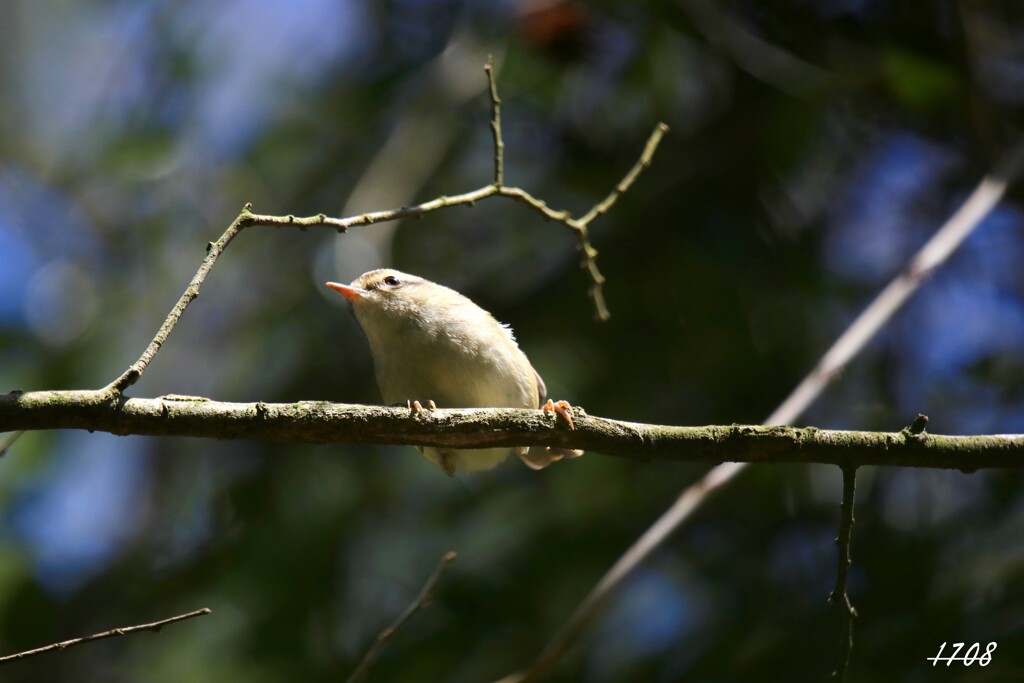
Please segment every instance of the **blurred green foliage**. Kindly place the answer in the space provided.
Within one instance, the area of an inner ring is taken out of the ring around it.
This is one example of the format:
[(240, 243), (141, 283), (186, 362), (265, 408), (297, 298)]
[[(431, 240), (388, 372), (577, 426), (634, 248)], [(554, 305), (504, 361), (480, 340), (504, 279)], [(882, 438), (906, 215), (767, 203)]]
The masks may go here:
[[(593, 231), (613, 319), (596, 324), (570, 232), (500, 199), (351, 233), (250, 230), (234, 242), (132, 395), (193, 394), (225, 400), (377, 402), (371, 359), (354, 321), (322, 285), (386, 263), (455, 287), (511, 325), (553, 394), (600, 416), (672, 424), (760, 422), (1013, 141), (1020, 116), (1024, 18), (1017, 4), (992, 2), (672, 2), (575, 4), (419, 2), (361, 4), (334, 0), (44, 3), (4, 2), (0, 111), (0, 390), (101, 387), (138, 356), (216, 238), (247, 201), (265, 213), (343, 215), (466, 191), (490, 182), (492, 162), (483, 58), (497, 54), (504, 109), (507, 178), (557, 207), (584, 212), (619, 182), (659, 119), (672, 127), (650, 168)], [(377, 633), (407, 605), (444, 551), (459, 551), (431, 606), (400, 632), (370, 674), (370, 681), (493, 681), (533, 658), (607, 568), (704, 468), (682, 464), (629, 462), (596, 454), (534, 474), (511, 462), (491, 473), (450, 481), (408, 448), (122, 438), (83, 433), (29, 433), (0, 464), (0, 651), (9, 652), (209, 606), (214, 614), (153, 633), (91, 644), (6, 667), (8, 681), (327, 681), (346, 676)], [(762, 466), (716, 496), (628, 582), (551, 681), (823, 681), (837, 663), (840, 623), (825, 603), (834, 575), (840, 473), (828, 467)], [(1009, 681), (1024, 678), (1023, 499), (1019, 472), (957, 473), (879, 469), (861, 472), (849, 592), (859, 611), (849, 680)], [(1024, 431), (1024, 295), (1020, 190), (1011, 197), (803, 418), (807, 425), (896, 430), (924, 411), (936, 433)], [(999, 642), (990, 667), (932, 667), (926, 660), (945, 642)]]

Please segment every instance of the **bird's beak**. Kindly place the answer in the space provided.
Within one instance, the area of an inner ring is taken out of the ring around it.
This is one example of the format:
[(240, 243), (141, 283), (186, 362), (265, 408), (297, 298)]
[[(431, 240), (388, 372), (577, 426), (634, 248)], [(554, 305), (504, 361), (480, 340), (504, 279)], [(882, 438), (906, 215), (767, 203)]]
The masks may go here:
[(334, 282), (326, 282), (326, 286), (342, 295), (350, 302), (354, 301), (365, 294), (366, 290)]

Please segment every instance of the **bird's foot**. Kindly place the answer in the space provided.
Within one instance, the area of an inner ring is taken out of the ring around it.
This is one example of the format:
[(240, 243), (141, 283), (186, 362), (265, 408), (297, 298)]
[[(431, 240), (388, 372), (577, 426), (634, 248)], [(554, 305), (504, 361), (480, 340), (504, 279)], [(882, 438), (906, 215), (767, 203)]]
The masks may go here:
[[(407, 409), (409, 409), (412, 414), (419, 415), (423, 413), (425, 409), (418, 400), (407, 400)], [(428, 407), (427, 410), (437, 410), (437, 406), (433, 400), (428, 400), (427, 403)]]
[(556, 402), (549, 399), (540, 409), (545, 413), (554, 413), (563, 417), (567, 422), (571, 430), (576, 428), (573, 421), (574, 413), (572, 406), (566, 401), (562, 400)]

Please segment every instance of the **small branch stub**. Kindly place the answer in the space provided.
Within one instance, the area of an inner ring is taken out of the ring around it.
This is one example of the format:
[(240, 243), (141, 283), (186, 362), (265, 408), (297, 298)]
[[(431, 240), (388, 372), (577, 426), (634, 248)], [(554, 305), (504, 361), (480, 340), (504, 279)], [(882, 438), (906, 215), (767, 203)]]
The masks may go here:
[(912, 423), (907, 429), (910, 434), (916, 436), (924, 433), (929, 419), (925, 414), (918, 414)]

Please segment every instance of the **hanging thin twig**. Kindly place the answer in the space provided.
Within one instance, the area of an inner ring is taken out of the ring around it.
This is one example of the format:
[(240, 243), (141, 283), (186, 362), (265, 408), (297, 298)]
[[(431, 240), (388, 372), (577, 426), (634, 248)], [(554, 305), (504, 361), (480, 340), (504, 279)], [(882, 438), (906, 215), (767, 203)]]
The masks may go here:
[(858, 614), (851, 603), (847, 590), (847, 578), (849, 569), (852, 563), (851, 554), (851, 540), (854, 521), (854, 503), (856, 484), (856, 466), (842, 467), (843, 481), (843, 490), (839, 533), (835, 541), (837, 546), (837, 570), (835, 586), (829, 597), (829, 603), (835, 606), (842, 611), (843, 633), (841, 640), (839, 664), (833, 676), (839, 683), (843, 683), (848, 666), (853, 645), (853, 620)]

